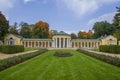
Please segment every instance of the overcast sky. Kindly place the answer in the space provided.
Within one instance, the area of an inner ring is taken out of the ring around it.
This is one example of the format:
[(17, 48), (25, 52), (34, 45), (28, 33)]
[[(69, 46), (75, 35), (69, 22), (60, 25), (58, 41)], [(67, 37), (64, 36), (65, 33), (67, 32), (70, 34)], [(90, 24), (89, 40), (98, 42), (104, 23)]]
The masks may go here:
[(2, 11), (5, 16), (6, 16), (10, 23), (10, 25), (13, 25), (14, 22), (18, 22), (19, 23), (22, 21), (26, 22), (30, 24), (33, 24), (40, 20), (44, 21), (49, 23), (50, 27), (50, 29), (55, 29), (59, 31), (63, 30), (69, 33), (73, 32), (77, 33), (78, 31), (83, 30), (87, 31), (90, 29), (92, 29), (93, 25), (96, 21), (100, 21), (107, 20), (108, 22), (112, 22), (114, 14), (115, 14), (116, 10), (116, 6), (120, 6), (120, 0), (0, 0), (0, 11)]

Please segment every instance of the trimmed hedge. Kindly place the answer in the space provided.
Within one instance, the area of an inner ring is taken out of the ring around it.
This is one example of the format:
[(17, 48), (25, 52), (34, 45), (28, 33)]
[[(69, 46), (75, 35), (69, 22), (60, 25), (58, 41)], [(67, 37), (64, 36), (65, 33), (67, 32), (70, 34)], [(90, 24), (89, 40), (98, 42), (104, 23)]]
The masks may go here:
[(101, 52), (106, 52), (111, 53), (120, 54), (120, 46), (116, 45), (101, 45), (99, 48)]
[(20, 63), (27, 60), (32, 58), (45, 52), (49, 50), (46, 49), (42, 49), (38, 50), (38, 51), (27, 54), (23, 54), (23, 55), (16, 56), (2, 60), (0, 60), (0, 71), (4, 70), (10, 67)]
[(22, 45), (0, 45), (0, 52), (10, 54), (14, 53), (23, 52), (24, 50), (24, 46)]
[(98, 54), (93, 52), (85, 51), (87, 50), (78, 49), (77, 51), (79, 52), (87, 55), (95, 58), (110, 64), (120, 67), (120, 58), (109, 56), (101, 54)]

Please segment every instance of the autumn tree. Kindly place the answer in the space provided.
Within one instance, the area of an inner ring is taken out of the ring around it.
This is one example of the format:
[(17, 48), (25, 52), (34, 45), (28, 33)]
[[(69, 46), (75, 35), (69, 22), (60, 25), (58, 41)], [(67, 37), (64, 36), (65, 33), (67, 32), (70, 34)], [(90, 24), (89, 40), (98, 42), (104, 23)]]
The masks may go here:
[(4, 37), (8, 32), (9, 27), (9, 23), (5, 17), (2, 13), (1, 11), (0, 14), (0, 41), (1, 39), (4, 43)]
[(49, 24), (46, 22), (45, 22), (40, 21), (36, 23), (33, 28), (33, 34), (34, 38), (48, 38), (49, 36)]
[(21, 26), (20, 35), (26, 38), (31, 38), (32, 36), (32, 30), (31, 26), (27, 23), (22, 23)]
[(93, 34), (92, 30), (89, 30), (87, 34), (87, 38), (90, 39), (92, 38)]
[(92, 38), (93, 33), (92, 32), (90, 29), (88, 32), (83, 31), (79, 31), (78, 34), (78, 38), (83, 39), (88, 39)]

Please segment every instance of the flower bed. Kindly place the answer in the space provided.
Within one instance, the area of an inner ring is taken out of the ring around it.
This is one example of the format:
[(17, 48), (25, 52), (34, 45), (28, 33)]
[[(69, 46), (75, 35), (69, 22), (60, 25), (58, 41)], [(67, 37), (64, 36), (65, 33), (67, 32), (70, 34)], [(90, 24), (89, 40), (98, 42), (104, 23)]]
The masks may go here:
[(0, 71), (4, 70), (12, 66), (20, 63), (34, 57), (43, 53), (47, 51), (47, 49), (42, 49), (38, 50), (38, 51), (27, 54), (22, 55), (9, 58), (2, 60), (0, 60)]
[(54, 56), (61, 57), (69, 57), (74, 55), (68, 52), (63, 52), (59, 51), (61, 52), (56, 51), (54, 54)]
[(87, 55), (95, 58), (110, 64), (120, 67), (120, 58), (108, 56), (107, 55), (99, 54), (91, 52), (86, 51), (81, 49), (79, 49), (76, 51), (83, 53)]

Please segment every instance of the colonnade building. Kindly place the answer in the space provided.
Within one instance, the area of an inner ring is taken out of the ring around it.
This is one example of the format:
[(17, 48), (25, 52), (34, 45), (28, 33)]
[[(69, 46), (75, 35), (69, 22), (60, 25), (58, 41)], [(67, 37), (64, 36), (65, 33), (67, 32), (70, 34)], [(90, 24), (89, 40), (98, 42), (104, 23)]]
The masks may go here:
[(71, 36), (68, 34), (62, 31), (59, 32), (52, 37), (52, 39), (34, 39), (26, 38), (16, 35), (10, 34), (6, 35), (5, 40), (6, 41), (4, 41), (6, 45), (24, 45), (24, 47), (37, 48), (99, 48), (100, 45), (117, 45), (117, 39), (111, 35), (103, 37), (96, 39), (71, 39)]

